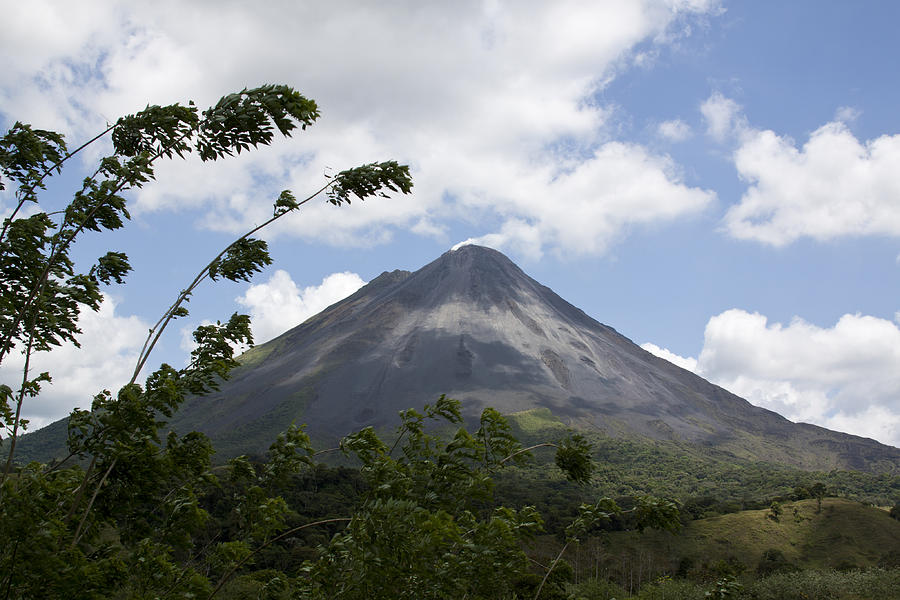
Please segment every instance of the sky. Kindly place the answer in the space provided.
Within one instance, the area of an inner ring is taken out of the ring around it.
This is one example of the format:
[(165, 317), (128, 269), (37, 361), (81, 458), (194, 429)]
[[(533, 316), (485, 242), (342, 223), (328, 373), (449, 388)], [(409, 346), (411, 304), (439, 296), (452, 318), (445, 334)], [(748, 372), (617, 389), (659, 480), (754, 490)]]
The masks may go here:
[[(565, 299), (649, 350), (785, 417), (900, 445), (900, 82), (895, 78), (900, 7), (897, 2), (672, 0), (421, 2), (152, 2), (0, 0), (0, 124), (5, 132), (16, 120), (64, 133), (72, 148), (118, 118), (152, 104), (187, 103), (209, 106), (224, 94), (265, 83), (285, 83), (318, 102), (322, 116), (313, 127), (265, 148), (208, 165), (192, 158), (159, 165), (156, 180), (128, 197), (132, 220), (123, 231), (85, 238), (76, 252), (83, 265), (110, 249), (127, 252), (135, 269), (125, 285), (109, 287), (101, 311), (82, 315), (82, 349), (62, 348), (37, 359), (55, 380), (24, 409), (34, 428), (62, 417), (102, 388), (117, 389), (129, 376), (146, 331), (200, 268), (233, 238), (265, 219), (281, 189), (303, 194), (322, 186), (326, 174), (367, 162), (395, 159), (410, 166), (415, 185), (412, 195), (369, 200), (338, 208), (319, 201), (264, 232), (276, 263), (249, 283), (205, 286), (191, 301), (191, 316), (170, 329), (151, 361), (184, 365), (193, 327), (240, 312), (251, 314), (257, 343), (271, 339), (352, 292), (385, 270), (416, 270), (460, 242), (493, 246)], [(48, 212), (64, 205), (91, 164), (111, 148), (103, 140), (49, 185), (41, 204)], [(0, 367), (0, 379), (15, 378), (16, 356)], [(13, 197), (0, 194), (0, 210), (8, 213)]]

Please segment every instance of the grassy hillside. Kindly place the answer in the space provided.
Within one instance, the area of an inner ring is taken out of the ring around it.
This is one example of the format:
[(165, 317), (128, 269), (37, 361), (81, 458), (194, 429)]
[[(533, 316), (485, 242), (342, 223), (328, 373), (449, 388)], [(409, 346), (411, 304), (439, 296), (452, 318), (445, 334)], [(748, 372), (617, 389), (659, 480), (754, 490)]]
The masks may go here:
[[(856, 569), (877, 567), (892, 568), (900, 567), (900, 522), (890, 518), (885, 510), (844, 499), (826, 498), (819, 513), (815, 499), (783, 504), (780, 519), (772, 520), (769, 510), (751, 510), (688, 522), (679, 534), (654, 531), (610, 531), (591, 537), (569, 551), (566, 556), (580, 579), (595, 577), (601, 580), (610, 580), (627, 589), (635, 590), (662, 577), (684, 577), (707, 582), (726, 574), (765, 575), (796, 570)], [(540, 562), (551, 559), (561, 546), (558, 537), (546, 536), (534, 549), (534, 558)]]
[(757, 569), (766, 550), (778, 550), (789, 564), (804, 569), (871, 567), (895, 560), (900, 567), (900, 522), (889, 517), (886, 511), (844, 499), (831, 498), (823, 500), (821, 512), (816, 513), (817, 504), (814, 499), (782, 504), (782, 513), (777, 521), (772, 518), (770, 510), (751, 510), (689, 522), (678, 536), (649, 531), (642, 535), (631, 532), (612, 532), (609, 540), (618, 547), (652, 554), (661, 564), (667, 564), (675, 571), (682, 559), (686, 558), (699, 567), (713, 564), (722, 559), (733, 559), (749, 570)]

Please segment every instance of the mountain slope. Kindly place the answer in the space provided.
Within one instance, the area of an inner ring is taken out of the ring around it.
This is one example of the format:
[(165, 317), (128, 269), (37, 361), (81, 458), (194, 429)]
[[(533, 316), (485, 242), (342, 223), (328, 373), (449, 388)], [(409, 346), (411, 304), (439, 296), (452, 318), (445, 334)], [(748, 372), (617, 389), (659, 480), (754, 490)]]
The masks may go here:
[(614, 436), (671, 440), (755, 460), (769, 461), (811, 469), (851, 469), (900, 473), (900, 451), (871, 440), (791, 422), (770, 411), (759, 408), (685, 370), (647, 352), (611, 328), (596, 321), (531, 278), (499, 252), (478, 246), (465, 246), (447, 253), (415, 272), (387, 271), (356, 292), (281, 336), (244, 354), (241, 366), (217, 394), (189, 401), (177, 414), (172, 426), (181, 431), (196, 429), (209, 434), (221, 456), (262, 452), (290, 422), (305, 423), (314, 439), (326, 445), (369, 424), (384, 430), (396, 426), (398, 411), (432, 402), (443, 393), (462, 401), (467, 415), (474, 419), (486, 405), (507, 413), (545, 408), (569, 426), (592, 429)]
[(900, 451), (869, 440), (808, 425), (794, 424), (647, 352), (609, 327), (601, 324), (532, 279), (499, 252), (478, 246), (466, 246), (445, 254), (414, 273), (399, 271), (384, 273), (350, 297), (246, 355), (243, 366), (218, 394), (191, 402), (178, 417), (179, 428), (197, 427), (229, 446), (240, 446), (254, 431), (274, 433), (293, 420), (306, 423), (311, 434), (321, 439), (334, 439), (367, 425), (386, 428), (396, 425), (398, 411), (433, 401), (442, 392), (462, 401), (470, 417), (489, 405), (505, 413), (545, 407), (569, 425), (601, 430), (607, 434), (677, 440), (715, 447), (744, 457), (819, 469), (842, 468), (896, 471), (900, 468)]

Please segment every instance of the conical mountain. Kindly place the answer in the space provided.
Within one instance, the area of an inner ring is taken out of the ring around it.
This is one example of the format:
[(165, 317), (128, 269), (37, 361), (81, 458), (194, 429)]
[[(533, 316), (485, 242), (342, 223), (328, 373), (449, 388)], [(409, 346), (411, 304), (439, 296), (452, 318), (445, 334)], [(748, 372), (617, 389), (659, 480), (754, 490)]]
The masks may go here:
[(415, 272), (387, 271), (350, 296), (275, 339), (246, 353), (241, 366), (217, 394), (189, 402), (176, 416), (176, 428), (204, 430), (222, 453), (260, 452), (289, 422), (306, 423), (313, 438), (327, 442), (368, 425), (386, 429), (396, 425), (398, 411), (434, 401), (441, 393), (459, 399), (470, 417), (490, 405), (507, 414), (544, 408), (566, 424), (619, 436), (663, 439), (711, 447), (742, 457), (818, 469), (844, 468), (900, 472), (900, 450), (870, 440), (803, 424), (794, 424), (645, 351), (608, 326), (602, 325), (534, 280), (496, 250), (469, 245), (447, 253)]

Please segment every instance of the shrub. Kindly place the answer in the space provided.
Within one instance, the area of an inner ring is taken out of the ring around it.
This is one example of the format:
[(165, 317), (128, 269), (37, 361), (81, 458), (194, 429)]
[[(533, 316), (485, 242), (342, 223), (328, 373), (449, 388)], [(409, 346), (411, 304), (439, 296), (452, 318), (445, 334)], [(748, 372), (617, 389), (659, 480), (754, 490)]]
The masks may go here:
[(572, 584), (567, 587), (568, 596), (576, 600), (612, 600), (616, 599), (621, 600), (629, 596), (623, 588), (611, 582), (592, 578), (577, 584)]
[(713, 600), (724, 600), (738, 598), (744, 588), (734, 577), (729, 575), (717, 580), (712, 589), (706, 592), (704, 597)]
[(695, 583), (682, 580), (674, 580), (666, 578), (643, 587), (635, 598), (639, 600), (694, 600), (703, 597), (703, 587)]
[(756, 600), (857, 600), (862, 599), (897, 600), (900, 596), (900, 569), (872, 569), (865, 571), (840, 572), (836, 571), (801, 571), (790, 573), (781, 573), (760, 579), (748, 585), (745, 591), (746, 597)]
[(780, 572), (788, 572), (796, 570), (796, 567), (789, 562), (781, 551), (777, 549), (771, 548), (764, 551), (757, 568), (757, 573), (764, 576)]

